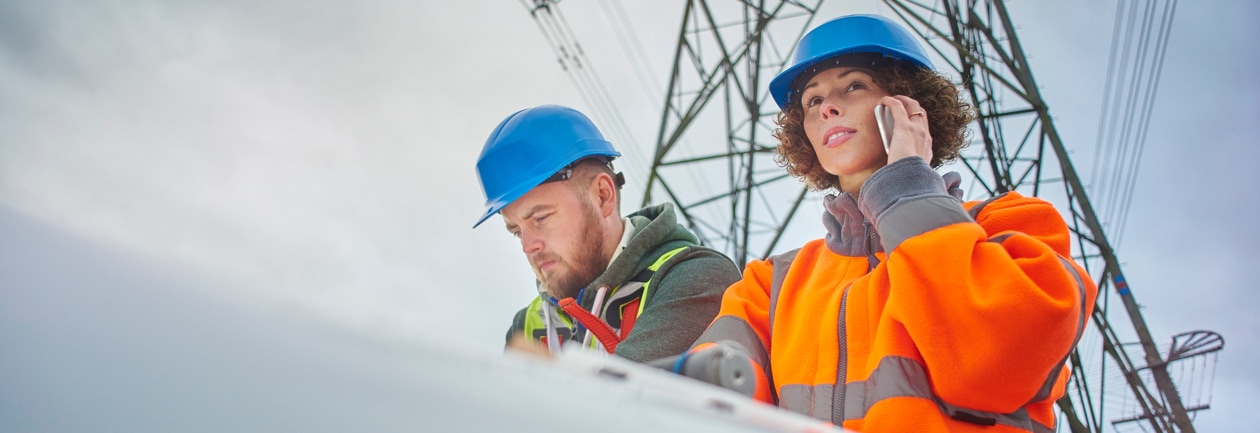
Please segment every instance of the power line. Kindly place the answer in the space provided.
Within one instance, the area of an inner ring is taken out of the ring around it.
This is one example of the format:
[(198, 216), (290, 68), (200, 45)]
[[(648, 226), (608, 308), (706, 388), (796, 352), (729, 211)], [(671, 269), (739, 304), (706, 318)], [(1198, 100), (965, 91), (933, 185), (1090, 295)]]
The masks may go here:
[(1092, 185), (1105, 221), (1110, 225), (1117, 246), (1121, 243), (1137, 180), (1163, 66), (1176, 7), (1176, 0), (1161, 3), (1145, 2), (1141, 8), (1121, 0), (1117, 6), (1102, 109), (1100, 115), (1094, 166), (1091, 173)]
[[(1138, 128), (1138, 142), (1144, 144), (1149, 129), (1154, 99), (1157, 92), (1162, 74), (1164, 61), (1166, 57), (1167, 48), (1172, 28), (1171, 24), (1176, 8), (1176, 0), (1173, 0), (1170, 6), (1166, 8), (1161, 27), (1162, 31), (1157, 42), (1156, 57), (1153, 70), (1154, 75), (1145, 95), (1146, 105), (1143, 109), (1143, 115)], [(1127, 218), (1131, 205), (1134, 188), (1136, 184), (1137, 173), (1136, 168), (1123, 195), (1124, 203), (1121, 207), (1121, 214), (1118, 218), (1118, 228), (1121, 240), (1127, 222)], [(1140, 163), (1145, 146), (1144, 145), (1139, 149), (1136, 159)]]
[(658, 101), (648, 96), (649, 92), (653, 95), (659, 95), (663, 93), (663, 87), (652, 73), (655, 69), (652, 65), (633, 27), (627, 18), (623, 8), (618, 0), (600, 0), (600, 6), (613, 24), (613, 29), (618, 41), (634, 69), (635, 75), (643, 88), (649, 91), (642, 93), (651, 105), (655, 107), (659, 105)]
[[(1155, 12), (1154, 2), (1148, 2), (1142, 14), (1142, 19), (1134, 55), (1135, 59), (1125, 101), (1120, 137), (1119, 165), (1117, 170), (1113, 170), (1106, 215), (1113, 223), (1120, 211), (1119, 207), (1124, 201), (1122, 194), (1129, 179), (1136, 174), (1135, 158), (1142, 143), (1131, 140), (1134, 135), (1134, 119), (1140, 116), (1137, 110), (1139, 103), (1140, 87), (1146, 70), (1144, 67), (1149, 50), (1150, 33), (1152, 29), (1152, 22)], [(1118, 243), (1121, 235), (1118, 231), (1112, 230)]]
[[(601, 0), (600, 5), (611, 23), (616, 37), (632, 66), (636, 78), (645, 91), (641, 93), (652, 107), (659, 108), (665, 104), (647, 95), (663, 95), (664, 89), (653, 73), (654, 68), (633, 26), (628, 19), (619, 1), (615, 0)], [(690, 165), (676, 168), (684, 171), (692, 182), (690, 186), (699, 190), (703, 196), (713, 196), (713, 191), (706, 178), (697, 167)], [(690, 158), (697, 155), (690, 151), (691, 146), (684, 146), (682, 153), (683, 158)], [(711, 213), (716, 213), (717, 209), (709, 209)], [(721, 217), (718, 215), (710, 215), (714, 217)], [(688, 141), (684, 138), (684, 144)]]
[(626, 123), (620, 110), (582, 48), (567, 21), (557, 6), (558, 0), (521, 0), (522, 4), (527, 9), (552, 48), (557, 60), (568, 75), (585, 103), (590, 108), (589, 112), (618, 145), (632, 166), (641, 167), (649, 167), (648, 161), (636, 144), (639, 142)]

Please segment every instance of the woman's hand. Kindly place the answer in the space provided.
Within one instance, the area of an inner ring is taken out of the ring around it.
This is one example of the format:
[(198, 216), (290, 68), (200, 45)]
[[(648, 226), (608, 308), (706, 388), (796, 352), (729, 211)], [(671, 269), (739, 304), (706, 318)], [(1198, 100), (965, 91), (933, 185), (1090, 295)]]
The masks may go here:
[(889, 108), (894, 120), (894, 127), (888, 152), (888, 160), (889, 164), (906, 157), (919, 156), (930, 163), (933, 155), (932, 150), (932, 139), (929, 132), (927, 114), (916, 100), (901, 95), (881, 97), (880, 103)]

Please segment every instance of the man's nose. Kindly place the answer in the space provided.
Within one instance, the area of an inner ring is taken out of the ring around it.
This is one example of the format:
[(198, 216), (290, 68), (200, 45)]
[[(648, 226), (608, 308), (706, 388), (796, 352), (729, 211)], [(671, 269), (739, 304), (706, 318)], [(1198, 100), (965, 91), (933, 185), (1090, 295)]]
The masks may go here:
[(528, 255), (536, 253), (542, 250), (544, 244), (539, 236), (531, 231), (522, 230), (520, 234), (520, 240), (523, 252)]

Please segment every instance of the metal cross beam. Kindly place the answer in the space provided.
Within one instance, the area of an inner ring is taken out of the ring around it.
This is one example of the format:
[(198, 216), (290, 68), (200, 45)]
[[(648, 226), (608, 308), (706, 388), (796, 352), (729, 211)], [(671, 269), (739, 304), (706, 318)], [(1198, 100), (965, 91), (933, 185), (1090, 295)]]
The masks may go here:
[[(1135, 365), (1120, 345), (1114, 327), (1125, 326), (1123, 318), (1113, 318), (1105, 304), (1099, 304), (1093, 317), (1094, 331), (1099, 333), (1105, 349), (1124, 376), (1133, 395), (1155, 431), (1194, 431), (1191, 421), (1121, 269), (1120, 264), (1049, 113), (1049, 107), (1041, 95), (1003, 0), (942, 1), (927, 5), (911, 1), (887, 0), (887, 4), (940, 54), (957, 75), (978, 113), (977, 134), (983, 145), (962, 159), (976, 186), (988, 196), (1014, 190), (1046, 198), (1067, 211), (1066, 218), (1075, 235), (1074, 251), (1099, 283), (1100, 293), (1115, 292), (1124, 308), (1120, 313), (1129, 316), (1124, 333), (1135, 335), (1158, 392), (1149, 392)], [(1077, 400), (1067, 399), (1059, 403), (1064, 412), (1101, 417), (1104, 411), (1079, 399), (1092, 393), (1085, 375), (1100, 372), (1088, 366), (1074, 365)], [(1091, 430), (1101, 430), (1102, 418), (1088, 419)], [(1075, 429), (1086, 424), (1080, 419), (1068, 422)], [(1103, 395), (1093, 393), (1100, 403)]]
[[(1073, 252), (1100, 286), (1099, 302), (1091, 319), (1089, 352), (1079, 350), (1068, 359), (1073, 369), (1068, 395), (1058, 404), (1071, 431), (1103, 431), (1109, 416), (1144, 421), (1157, 431), (1194, 431), (1188, 413), (1166, 368), (1167, 364), (1155, 345), (1101, 223), (1050, 116), (1003, 0), (948, 0), (929, 2), (885, 0), (885, 4), (925, 41), (944, 63), (938, 69), (958, 80), (979, 115), (973, 126), (973, 143), (960, 161), (970, 199), (982, 199), (1013, 190), (1044, 198), (1061, 210), (1074, 236)], [(800, 225), (817, 238), (817, 218), (811, 215), (798, 225), (796, 215), (805, 201), (818, 199), (774, 162), (773, 118), (779, 111), (765, 90), (770, 77), (785, 67), (797, 40), (823, 17), (814, 16), (824, 2), (764, 1), (714, 2), (691, 0), (686, 2), (644, 201), (644, 205), (663, 198), (676, 203), (686, 223), (707, 244), (730, 254), (738, 263), (771, 255), (784, 235)], [(1117, 386), (1137, 403), (1137, 413), (1121, 414), (1103, 395), (1116, 392)], [(1106, 383), (1107, 371), (1119, 371), (1124, 384)], [(1124, 341), (1137, 340), (1138, 354), (1127, 353)], [(1122, 309), (1110, 309), (1112, 297), (1119, 299)]]
[(644, 205), (662, 197), (677, 204), (685, 220), (702, 241), (731, 255), (739, 263), (747, 261), (751, 250), (758, 258), (768, 256), (807, 195), (801, 184), (788, 176), (773, 162), (772, 118), (778, 111), (765, 89), (770, 77), (787, 62), (795, 43), (808, 27), (822, 0), (808, 5), (798, 1), (747, 1), (714, 9), (704, 0), (693, 0), (686, 3), (651, 170), (645, 191)]

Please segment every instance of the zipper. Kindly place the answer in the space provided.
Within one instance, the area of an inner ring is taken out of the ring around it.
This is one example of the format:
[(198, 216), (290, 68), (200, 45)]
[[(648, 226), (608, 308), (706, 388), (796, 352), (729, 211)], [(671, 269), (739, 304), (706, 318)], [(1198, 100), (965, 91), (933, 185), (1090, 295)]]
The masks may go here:
[(867, 274), (879, 265), (880, 261), (876, 256), (877, 247), (879, 246), (876, 237), (878, 232), (871, 230), (872, 224), (868, 221), (864, 221), (864, 229), (866, 236), (866, 250), (868, 262), (868, 267)]
[(847, 298), (851, 285), (845, 287), (839, 311), (838, 326), (838, 341), (839, 353), (835, 384), (833, 391), (832, 423), (837, 426), (843, 427), (845, 407), (845, 396), (847, 388), (847, 350), (846, 315)]

